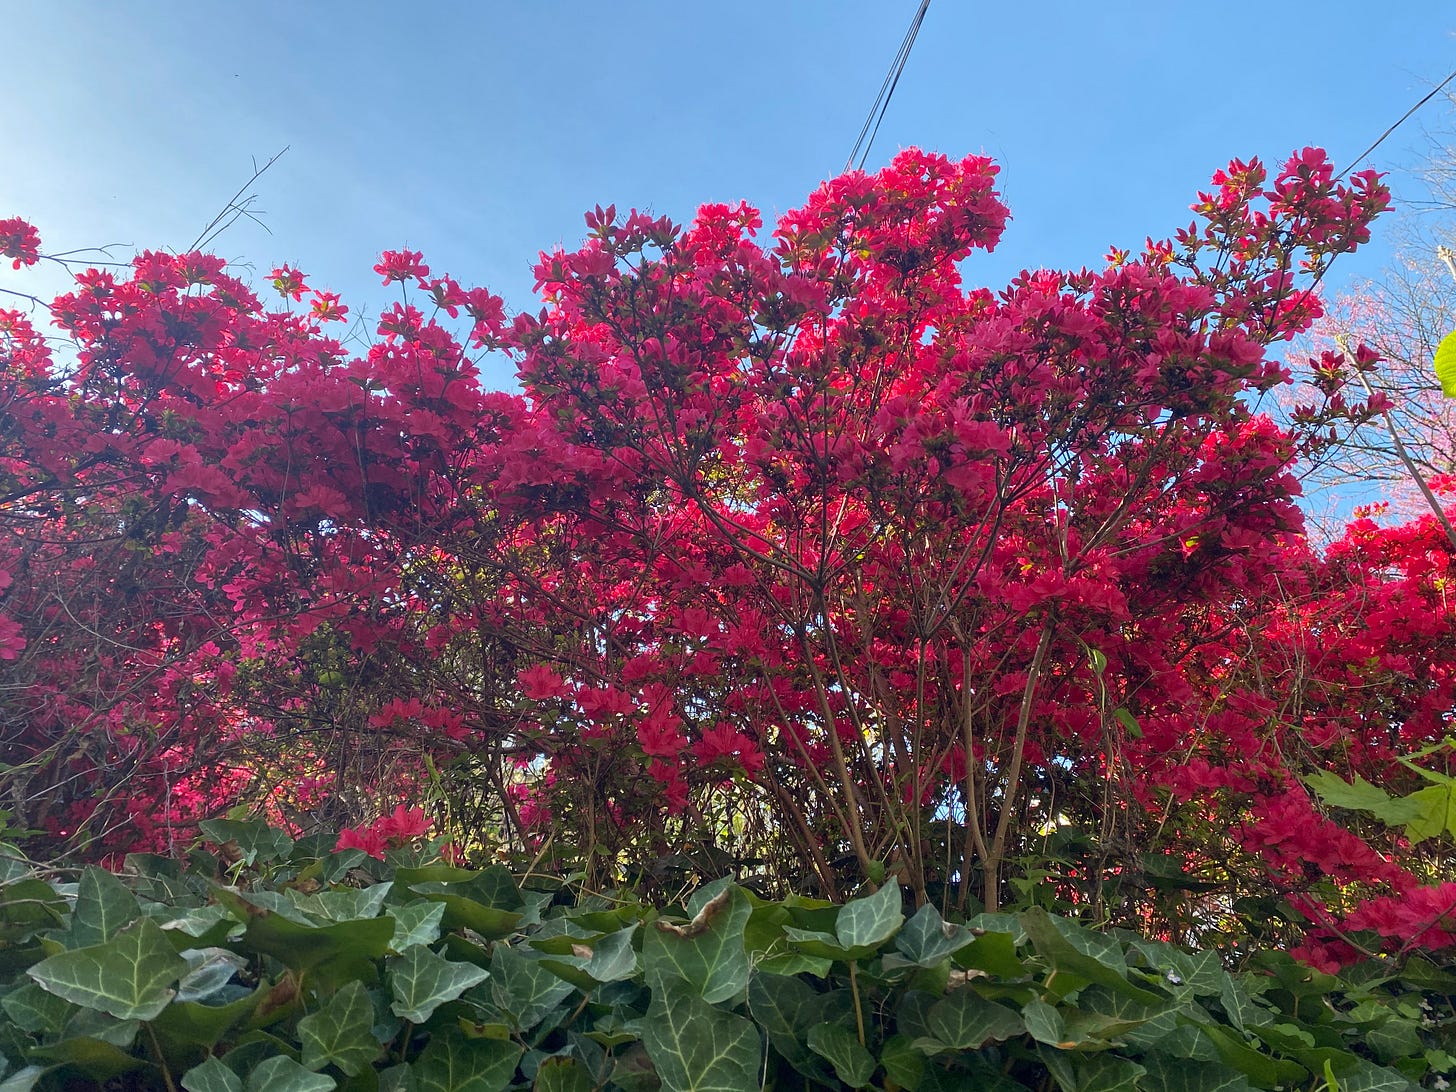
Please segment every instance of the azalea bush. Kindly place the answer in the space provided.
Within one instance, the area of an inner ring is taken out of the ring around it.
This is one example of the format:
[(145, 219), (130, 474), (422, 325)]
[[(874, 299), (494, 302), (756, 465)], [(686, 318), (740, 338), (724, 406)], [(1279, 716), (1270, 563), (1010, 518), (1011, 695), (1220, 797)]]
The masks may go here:
[[(1031, 902), (1196, 943), (1288, 942), (1323, 966), (1453, 942), (1449, 838), (1423, 839), (1310, 791), (1313, 774), (1402, 794), (1452, 773), (1451, 544), (1429, 518), (1389, 530), (1361, 521), (1323, 552), (1305, 540), (1296, 472), (1339, 432), (1389, 405), (1350, 383), (1373, 359), (1366, 350), (1319, 359), (1310, 399), (1290, 415), (1264, 412), (1297, 365), (1276, 352), (1321, 313), (1313, 287), (1334, 259), (1360, 245), (1389, 195), (1371, 171), (1338, 180), (1323, 153), (1308, 148), (1275, 170), (1235, 160), (1195, 202), (1193, 225), (1093, 270), (1026, 272), (998, 293), (962, 281), (1007, 221), (991, 161), (906, 151), (881, 172), (835, 178), (767, 233), (749, 206), (705, 205), (691, 225), (596, 208), (583, 246), (540, 256), (541, 309), (509, 318), (499, 297), (432, 271), (418, 252), (386, 251), (375, 271), (400, 294), (362, 347), (342, 341), (347, 305), (291, 267), (272, 271), (268, 304), (211, 255), (142, 253), (124, 270), (83, 270), (47, 312), (0, 312), (0, 655), (5, 655), (3, 801), (45, 852), (183, 851), (202, 821), (233, 805), (301, 833), (350, 826), (357, 847), (379, 852), (419, 825), (406, 809), (424, 805), (461, 850), (668, 898), (683, 881), (735, 872), (764, 889), (837, 897), (893, 877), (916, 903), (963, 916)], [(31, 226), (4, 220), (0, 249), (21, 267), (44, 258)], [(521, 393), (485, 391), (477, 366), (492, 351), (517, 365)]]

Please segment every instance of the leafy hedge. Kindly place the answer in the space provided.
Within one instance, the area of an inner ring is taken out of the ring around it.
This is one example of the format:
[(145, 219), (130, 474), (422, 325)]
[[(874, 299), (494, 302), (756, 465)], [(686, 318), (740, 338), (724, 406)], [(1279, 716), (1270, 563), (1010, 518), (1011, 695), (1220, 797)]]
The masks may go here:
[(535, 879), (519, 884), (503, 866), (468, 871), (398, 852), (382, 863), (316, 838), (297, 843), (260, 824), (221, 820), (204, 826), (219, 852), (196, 851), (187, 863), (132, 855), (120, 876), (92, 866), (62, 882), (0, 846), (0, 1092), (91, 1087), (219, 1092), (320, 1092), (330, 1089), (436, 1092), (531, 1088), (552, 1092), (843, 1088), (1194, 1092), (1305, 1088), (1344, 1092), (1398, 1092), (1420, 1083), (1440, 1089), (1456, 1055), (1455, 975), (1421, 959), (1353, 968), (1337, 979), (1270, 952), (1231, 973), (1216, 952), (1194, 952), (1126, 933), (1098, 933), (1039, 909), (948, 924), (928, 905), (909, 915), (894, 881), (841, 907), (800, 897), (770, 903), (724, 880), (697, 890), (684, 906), (661, 911)]

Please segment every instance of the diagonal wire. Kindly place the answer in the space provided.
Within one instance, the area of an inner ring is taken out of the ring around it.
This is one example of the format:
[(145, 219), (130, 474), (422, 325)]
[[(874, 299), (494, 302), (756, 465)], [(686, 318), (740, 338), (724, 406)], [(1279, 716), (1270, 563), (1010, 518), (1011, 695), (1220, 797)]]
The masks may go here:
[[(844, 170), (863, 169), (871, 147), (905, 67), (931, 0), (922, 0), (900, 45), (845, 164)], [(855, 163), (856, 154), (860, 162)]]
[(1399, 119), (1385, 130), (1375, 142), (1352, 161), (1337, 177), (1342, 177), (1351, 170), (1374, 151), (1407, 120), (1439, 93), (1456, 78), (1456, 70), (1453, 70), (1445, 79), (1414, 105)]

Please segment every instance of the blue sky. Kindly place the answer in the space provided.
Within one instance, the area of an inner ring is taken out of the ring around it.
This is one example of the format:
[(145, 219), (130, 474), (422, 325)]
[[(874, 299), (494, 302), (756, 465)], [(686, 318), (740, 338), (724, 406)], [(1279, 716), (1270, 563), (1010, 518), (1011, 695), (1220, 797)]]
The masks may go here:
[[(538, 250), (580, 237), (582, 212), (600, 201), (688, 219), (700, 201), (748, 199), (772, 219), (842, 167), (917, 0), (556, 3), (172, 3), (36, 2), (8, 9), (5, 70), (11, 98), (0, 115), (0, 216), (23, 215), (38, 225), (50, 250), (107, 243), (176, 248), (188, 244), (261, 160), (290, 149), (256, 186), (268, 230), (240, 222), (218, 242), (219, 253), (264, 271), (288, 261), (372, 313), (391, 299), (370, 270), (380, 250), (409, 245), (438, 269), (501, 293), (513, 309), (531, 306), (529, 267)], [(1456, 65), (1456, 6), (1441, 0), (1306, 3), (1054, 0), (1010, 5), (934, 0), (869, 160), (874, 167), (905, 145), (994, 156), (1014, 218), (997, 253), (973, 260), (967, 277), (997, 288), (1023, 267), (1092, 265), (1112, 243), (1134, 245), (1187, 224), (1193, 193), (1232, 155), (1277, 160), (1303, 144), (1324, 144), (1342, 167)], [(1372, 157), (1402, 196), (1418, 196), (1403, 172), (1427, 147), (1419, 125), (1456, 127), (1456, 117), (1438, 100)], [(1332, 284), (1377, 269), (1380, 251), (1337, 265)], [(54, 280), (8, 274), (0, 286), (55, 290)]]

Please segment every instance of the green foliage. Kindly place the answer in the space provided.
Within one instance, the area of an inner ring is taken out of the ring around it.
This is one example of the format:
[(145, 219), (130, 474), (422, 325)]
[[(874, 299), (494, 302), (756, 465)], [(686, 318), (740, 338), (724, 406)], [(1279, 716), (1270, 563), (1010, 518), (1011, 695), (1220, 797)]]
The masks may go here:
[(1434, 357), (1434, 373), (1446, 397), (1456, 397), (1456, 331), (1446, 335), (1439, 344)]
[[(841, 907), (796, 897), (772, 903), (723, 880), (667, 911), (558, 888), (520, 888), (507, 872), (365, 861), (234, 822), (227, 876), (207, 854), (195, 854), (189, 870), (159, 858), (133, 856), (121, 877), (89, 867), (71, 884), (19, 869), (0, 879), (0, 1092), (88, 1089), (182, 1089), (188, 1092), (325, 1092), (330, 1089), (411, 1092), (597, 1092), (742, 1092), (762, 1088), (868, 1088), (912, 1092), (981, 1088), (1012, 1092), (1251, 1092), (1255, 1089), (1378, 1092), (1440, 1087), (1456, 1067), (1456, 973), (1422, 960), (1358, 965), (1336, 978), (1269, 952), (1232, 971), (1212, 952), (1194, 952), (1134, 934), (1098, 932), (1039, 908), (949, 923), (929, 904), (906, 916), (905, 894), (893, 880)], [(1391, 806), (1359, 786), (1316, 786), (1333, 805), (1376, 812)]]

